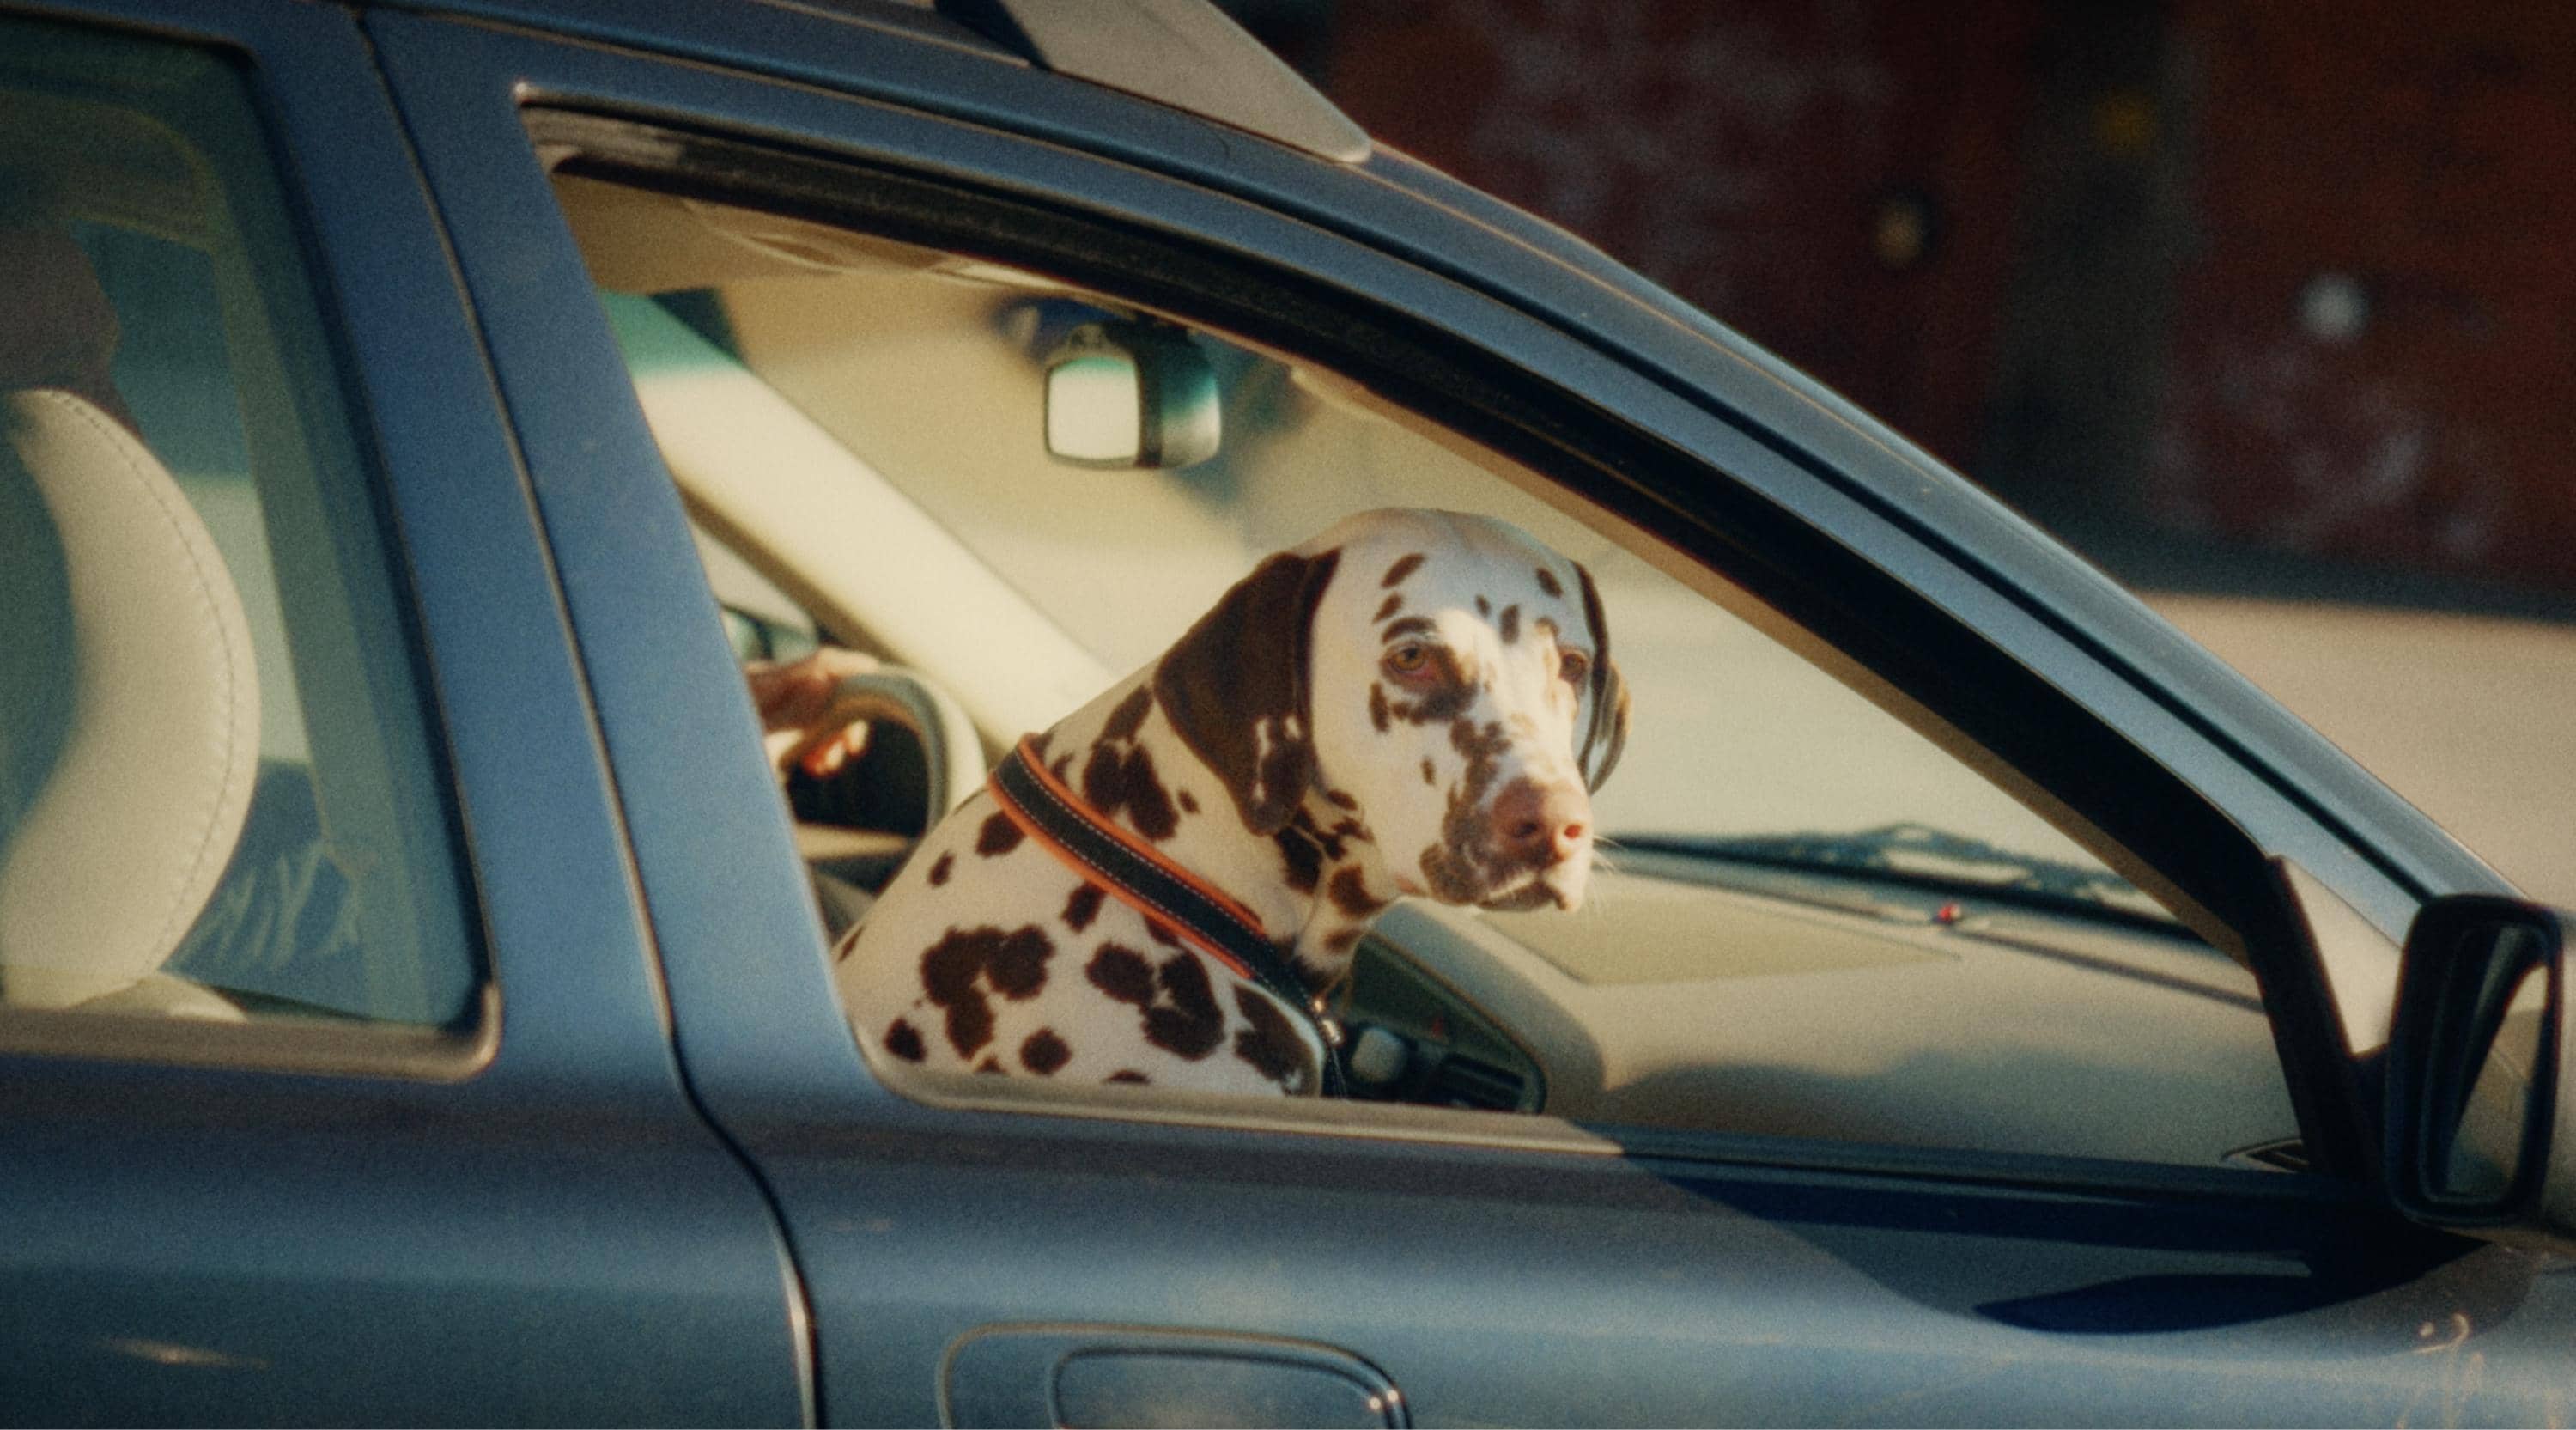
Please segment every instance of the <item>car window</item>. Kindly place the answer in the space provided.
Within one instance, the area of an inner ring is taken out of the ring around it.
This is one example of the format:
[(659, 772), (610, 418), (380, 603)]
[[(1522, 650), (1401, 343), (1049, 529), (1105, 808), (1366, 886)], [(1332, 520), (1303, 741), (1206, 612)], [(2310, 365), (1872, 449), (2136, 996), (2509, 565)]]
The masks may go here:
[(0, 23), (0, 354), (10, 442), (0, 453), (9, 633), (0, 660), (0, 1008), (187, 1020), (449, 1025), (468, 1011), (478, 980), (425, 714), (378, 516), (250, 94), (228, 62), (183, 46), (8, 20)]
[[(1514, 523), (1594, 580), (1635, 717), (1616, 774), (1593, 795), (1600, 863), (1580, 909), (1506, 913), (1408, 899), (1383, 916), (1334, 991), (1355, 1095), (1609, 1122), (2212, 1165), (2294, 1140), (2296, 1128), (2254, 977), (2080, 841), (1832, 672), (1811, 639), (1720, 578), (1690, 570), (1524, 466), (1384, 401), (1330, 368), (1003, 264), (568, 172), (556, 183), (675, 479), (716, 545), (790, 595), (824, 638), (911, 669), (971, 713), (987, 755), (1053, 723), (1160, 654), (1263, 559), (1359, 512), (1395, 507), (1476, 513)], [(1075, 367), (1103, 356), (1158, 374), (1086, 409)], [(862, 1022), (858, 1039), (898, 1086), (906, 1068), (886, 1029)]]

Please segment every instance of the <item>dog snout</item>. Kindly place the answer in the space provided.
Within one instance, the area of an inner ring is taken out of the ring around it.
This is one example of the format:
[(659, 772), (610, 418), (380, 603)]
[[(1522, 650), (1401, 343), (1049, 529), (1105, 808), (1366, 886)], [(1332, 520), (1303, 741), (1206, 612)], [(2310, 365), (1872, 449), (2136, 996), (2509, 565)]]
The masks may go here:
[(1587, 794), (1579, 784), (1559, 781), (1542, 782), (1524, 776), (1511, 782), (1496, 796), (1490, 811), (1496, 844), (1509, 861), (1527, 867), (1547, 869), (1576, 855), (1588, 831), (1589, 807)]

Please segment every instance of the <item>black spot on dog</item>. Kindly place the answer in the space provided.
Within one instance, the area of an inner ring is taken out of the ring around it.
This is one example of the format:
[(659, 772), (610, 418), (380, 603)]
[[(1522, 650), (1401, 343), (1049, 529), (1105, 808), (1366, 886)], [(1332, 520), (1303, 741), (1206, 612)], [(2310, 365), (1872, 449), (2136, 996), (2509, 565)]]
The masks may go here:
[(929, 869), (928, 882), (933, 886), (944, 885), (950, 876), (953, 866), (953, 854), (943, 852)]
[(953, 928), (923, 954), (920, 973), (929, 1000), (946, 1010), (946, 1034), (961, 1059), (974, 1053), (992, 1039), (995, 1021), (986, 990), (1018, 1002), (1036, 994), (1046, 982), (1046, 963), (1055, 950), (1051, 940), (1034, 924), (1007, 931), (989, 925), (968, 929)]
[(1009, 999), (1020, 1001), (1033, 996), (1043, 988), (1047, 975), (1046, 964), (1055, 950), (1051, 940), (1037, 925), (1025, 925), (1002, 938), (986, 958), (986, 974), (993, 987)]
[(1114, 708), (1103, 728), (1101, 738), (1108, 741), (1128, 742), (1135, 738), (1151, 708), (1153, 699), (1150, 685), (1141, 686)]
[(1200, 1061), (1216, 1050), (1223, 1037), (1224, 1020), (1203, 962), (1196, 954), (1185, 951), (1162, 963), (1157, 979), (1171, 1006), (1154, 1008), (1146, 1014), (1147, 1041), (1187, 1060)]
[(1492, 607), (1487, 597), (1481, 594), (1475, 597), (1475, 605), (1479, 615), (1489, 617), (1492, 613)]
[(1563, 588), (1552, 572), (1545, 568), (1536, 568), (1537, 584), (1546, 595), (1556, 598), (1562, 598), (1564, 594)]
[(1069, 896), (1062, 917), (1068, 927), (1076, 933), (1084, 931), (1096, 916), (1103, 902), (1104, 892), (1099, 886), (1088, 883), (1076, 885)]
[(1141, 745), (1127, 745), (1122, 749), (1105, 743), (1094, 746), (1084, 768), (1082, 786), (1084, 799), (1103, 817), (1116, 818), (1122, 813), (1141, 836), (1158, 843), (1169, 838), (1177, 828), (1177, 815), (1167, 790), (1159, 779), (1150, 750)]
[(1381, 581), (1382, 588), (1394, 588), (1426, 561), (1425, 554), (1416, 552), (1405, 555), (1392, 564)]
[(1320, 843), (1311, 831), (1311, 821), (1304, 821), (1301, 809), (1299, 822), (1274, 834), (1274, 841), (1283, 856), (1286, 881), (1291, 888), (1302, 894), (1316, 889), (1324, 862), (1324, 854)]
[(1323, 940), (1324, 946), (1328, 951), (1339, 953), (1349, 953), (1366, 933), (1365, 927), (1352, 926), (1331, 931)]
[(1141, 1009), (1146, 1040), (1186, 1060), (1197, 1061), (1211, 1054), (1222, 1040), (1224, 1020), (1204, 965), (1195, 953), (1183, 951), (1155, 966), (1135, 951), (1113, 943), (1102, 945), (1086, 969), (1087, 979), (1107, 996)]
[(1504, 608), (1498, 620), (1498, 627), (1502, 641), (1507, 644), (1516, 643), (1519, 635), (1520, 607), (1515, 604)]
[(1370, 689), (1369, 712), (1373, 727), (1380, 733), (1386, 733), (1390, 727), (1390, 709), (1382, 683), (1373, 682)]
[(1150, 1006), (1153, 995), (1153, 967), (1144, 955), (1116, 943), (1106, 943), (1099, 948), (1085, 970), (1087, 980), (1110, 998), (1140, 1007)]
[(1166, 947), (1179, 948), (1183, 946), (1181, 939), (1168, 928), (1158, 921), (1148, 919), (1146, 923), (1146, 932), (1153, 941)]
[(1328, 893), (1335, 907), (1354, 918), (1366, 918), (1374, 915), (1386, 907), (1386, 901), (1375, 897), (1367, 889), (1365, 879), (1357, 865), (1346, 865), (1335, 870), (1328, 883)]
[(1437, 628), (1433, 621), (1423, 617), (1407, 617), (1389, 624), (1381, 633), (1381, 641), (1391, 642), (1403, 636), (1417, 634), (1430, 634), (1436, 632)]
[(1103, 1081), (1107, 1083), (1145, 1085), (1150, 1084), (1150, 1078), (1142, 1072), (1132, 1069), (1119, 1069)]
[(1326, 799), (1337, 807), (1347, 811), (1356, 811), (1360, 804), (1355, 796), (1337, 789), (1326, 789)]
[(1418, 860), (1433, 895), (1447, 903), (1474, 903), (1505, 869), (1508, 861), (1494, 845), (1489, 821), (1482, 816), (1482, 801), (1501, 772), (1501, 760), (1513, 745), (1501, 722), (1490, 722), (1480, 727), (1474, 720), (1460, 719), (1451, 725), (1451, 743), (1468, 762), (1459, 784), (1449, 792), (1441, 843), (1427, 847)]
[(1445, 647), (1435, 647), (1431, 653), (1437, 675), (1433, 685), (1408, 709), (1400, 709), (1396, 712), (1417, 725), (1453, 719), (1464, 712), (1474, 701), (1479, 689), (1457, 652)]
[(1403, 598), (1400, 592), (1389, 595), (1372, 619), (1372, 623), (1386, 621), (1403, 608)]
[(1188, 791), (1184, 789), (1176, 792), (1176, 800), (1180, 808), (1184, 813), (1194, 815), (1200, 812), (1200, 807), (1194, 796)]
[(919, 1031), (907, 1020), (898, 1018), (888, 1028), (883, 1038), (883, 1045), (888, 1052), (904, 1061), (916, 1063), (922, 1062), (926, 1055), (926, 1045)]
[(1050, 747), (1054, 731), (1049, 729), (1037, 733), (1029, 737), (1027, 742), (1031, 755), (1038, 763), (1043, 764), (1047, 750)]
[(1001, 1075), (1005, 1072), (995, 1057), (989, 1055), (975, 1065), (974, 1071), (979, 1074)]
[(1450, 731), (1451, 745), (1468, 759), (1472, 771), (1498, 760), (1509, 750), (1510, 742), (1499, 723), (1490, 722), (1480, 727), (1472, 720), (1453, 721)]
[(1024, 1040), (1019, 1051), (1020, 1062), (1028, 1071), (1043, 1076), (1051, 1075), (1059, 1070), (1071, 1059), (1071, 1048), (1049, 1028), (1039, 1028)]
[(1113, 818), (1117, 807), (1125, 803), (1125, 771), (1127, 751), (1104, 743), (1093, 746), (1085, 763), (1082, 779), (1083, 797), (1093, 809)]
[(1245, 987), (1235, 989), (1235, 1004), (1249, 1026), (1237, 1032), (1233, 1042), (1234, 1053), (1262, 1076), (1292, 1093), (1302, 1092), (1314, 1085), (1318, 1072), (1315, 1054), (1275, 1003)]
[(987, 817), (980, 829), (976, 845), (977, 854), (984, 857), (996, 857), (1010, 853), (1021, 843), (1024, 835), (1019, 826), (1005, 814), (997, 812)]
[(1058, 756), (1048, 767), (1058, 784), (1069, 784), (1072, 755), (1069, 753)]
[(1344, 860), (1346, 843), (1353, 838), (1366, 838), (1364, 827), (1355, 819), (1346, 818), (1339, 820), (1328, 830), (1319, 825), (1311, 813), (1301, 808), (1293, 818), (1291, 827), (1302, 832), (1318, 846), (1326, 863), (1338, 863)]
[(1433, 761), (1426, 757), (1422, 763), (1421, 770), (1423, 779), (1427, 786), (1436, 784), (1436, 773)]

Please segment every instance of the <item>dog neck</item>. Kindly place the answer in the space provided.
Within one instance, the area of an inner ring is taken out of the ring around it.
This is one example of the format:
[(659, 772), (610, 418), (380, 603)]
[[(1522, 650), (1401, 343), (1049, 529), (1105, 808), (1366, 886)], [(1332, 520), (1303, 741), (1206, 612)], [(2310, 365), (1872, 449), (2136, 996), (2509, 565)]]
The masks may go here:
[(1321, 992), (1344, 976), (1359, 938), (1393, 897), (1393, 881), (1358, 810), (1338, 804), (1322, 788), (1311, 789), (1285, 829), (1263, 834), (1248, 827), (1224, 781), (1181, 740), (1152, 698), (1147, 672), (1139, 672), (1051, 728), (1043, 738), (1038, 759), (1099, 818), (1143, 839), (1160, 855), (1249, 908), (1313, 992)]

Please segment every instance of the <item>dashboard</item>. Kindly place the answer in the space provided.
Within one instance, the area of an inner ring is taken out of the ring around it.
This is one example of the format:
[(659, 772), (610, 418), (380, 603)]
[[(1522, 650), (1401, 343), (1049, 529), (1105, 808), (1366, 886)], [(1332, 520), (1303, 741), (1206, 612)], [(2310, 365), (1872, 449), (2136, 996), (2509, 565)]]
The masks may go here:
[(2253, 975), (2191, 936), (2017, 907), (2009, 903), (1846, 877), (1733, 867), (1723, 861), (1630, 851), (1596, 875), (1592, 898), (1576, 913), (1489, 914), (1406, 901), (1387, 912), (1364, 950), (1344, 1014), (1360, 1041), (1375, 1027), (1404, 1042), (1406, 1077), (1388, 1081), (1410, 1099), (1537, 1111), (1576, 1121), (2212, 1166), (2291, 1140), (2297, 1128)]

